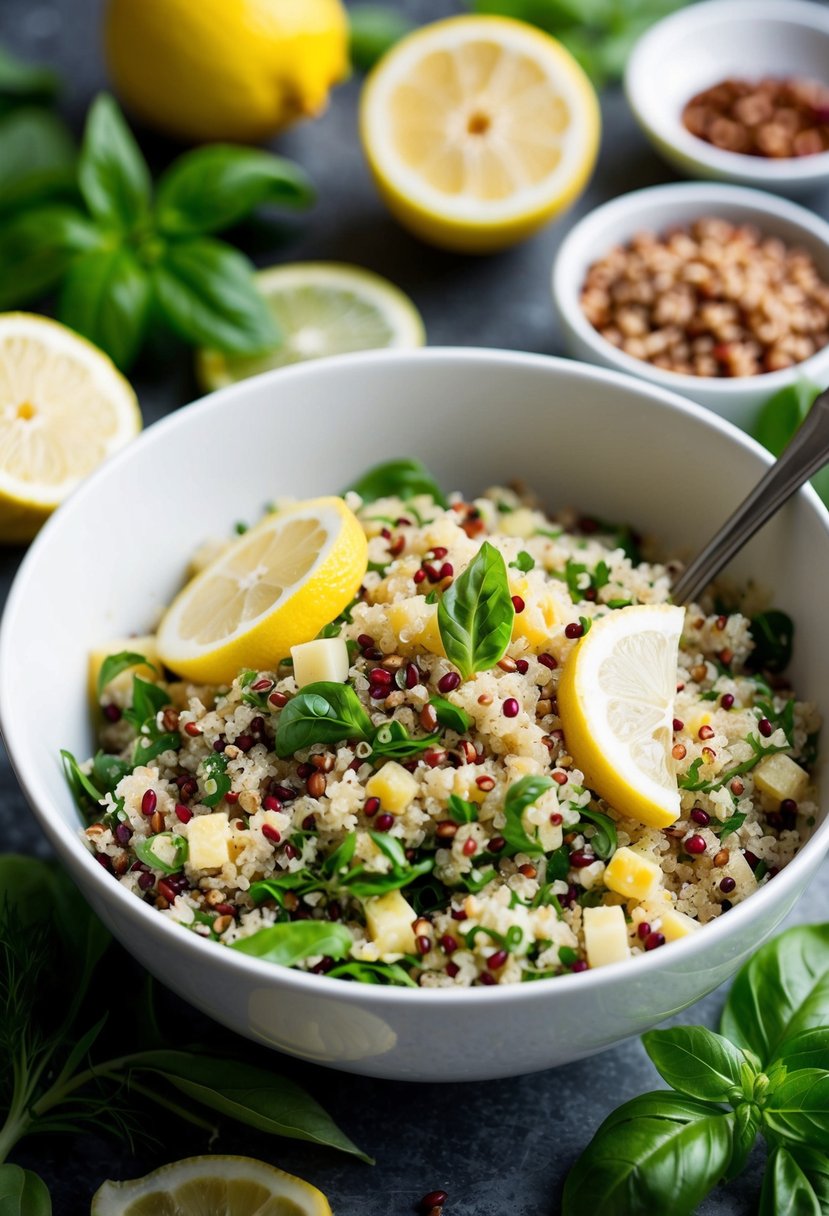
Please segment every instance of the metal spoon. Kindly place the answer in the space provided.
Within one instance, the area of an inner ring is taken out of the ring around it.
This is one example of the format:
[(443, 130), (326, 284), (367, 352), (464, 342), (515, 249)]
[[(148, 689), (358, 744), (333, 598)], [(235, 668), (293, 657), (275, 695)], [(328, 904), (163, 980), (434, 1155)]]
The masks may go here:
[(675, 604), (684, 604), (694, 600), (751, 538), (803, 484), (829, 462), (829, 388), (815, 401), (802, 424), (780, 456), (742, 503), (685, 570), (672, 589), (672, 598)]

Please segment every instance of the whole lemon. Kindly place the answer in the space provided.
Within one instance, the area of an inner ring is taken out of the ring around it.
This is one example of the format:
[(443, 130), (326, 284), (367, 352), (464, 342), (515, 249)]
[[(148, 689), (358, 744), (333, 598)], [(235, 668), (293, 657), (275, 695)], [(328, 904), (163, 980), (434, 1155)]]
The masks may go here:
[(302, 116), (312, 116), (324, 108), (330, 88), (348, 72), (348, 24), (341, 0), (110, 0), (105, 22), (105, 41), (109, 66), (116, 91), (136, 116), (162, 131), (184, 140), (260, 142)]

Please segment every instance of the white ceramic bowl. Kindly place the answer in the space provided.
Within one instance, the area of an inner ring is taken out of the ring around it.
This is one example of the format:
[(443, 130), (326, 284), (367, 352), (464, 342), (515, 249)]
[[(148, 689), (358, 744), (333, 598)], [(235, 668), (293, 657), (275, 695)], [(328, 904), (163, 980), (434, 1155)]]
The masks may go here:
[(689, 6), (657, 23), (641, 37), (629, 59), (625, 74), (625, 93), (640, 126), (660, 155), (686, 176), (719, 179), (789, 194), (802, 194), (829, 181), (829, 151), (810, 156), (777, 160), (734, 153), (719, 149), (693, 135), (682, 123), (683, 107), (694, 95), (728, 78), (757, 79), (765, 76), (809, 78), (829, 84), (829, 7), (800, 0), (711, 0)]
[(552, 293), (568, 349), (574, 357), (624, 371), (684, 395), (746, 429), (750, 429), (762, 404), (783, 387), (805, 377), (823, 387), (829, 382), (829, 346), (792, 368), (757, 376), (732, 378), (689, 376), (663, 370), (623, 352), (602, 337), (585, 317), (579, 301), (588, 268), (617, 244), (624, 244), (642, 230), (661, 234), (675, 225), (686, 225), (701, 217), (714, 217), (755, 225), (765, 233), (782, 238), (787, 244), (804, 247), (810, 253), (823, 278), (829, 281), (829, 224), (801, 206), (763, 192), (725, 184), (693, 182), (658, 186), (631, 192), (595, 209), (571, 229), (559, 249), (552, 270)]
[[(225, 534), (237, 518), (253, 519), (275, 492), (315, 495), (338, 489), (370, 464), (392, 456), (415, 455), (426, 461), (442, 484), (471, 492), (518, 475), (537, 488), (552, 507), (573, 503), (606, 518), (621, 518), (661, 537), (673, 548), (698, 545), (758, 478), (770, 459), (756, 444), (713, 416), (656, 387), (567, 361), (507, 352), (436, 350), (373, 353), (315, 362), (265, 375), (228, 388), (157, 423), (88, 480), (46, 526), (24, 560), (9, 599), (0, 635), (0, 720), (13, 765), (40, 824), (74, 879), (115, 936), (159, 979), (212, 1017), (263, 1044), (348, 1071), (394, 1078), (456, 1080), (518, 1074), (581, 1057), (643, 1030), (689, 1004), (726, 979), (777, 925), (814, 874), (829, 844), (829, 821), (825, 817), (800, 855), (764, 889), (689, 939), (623, 964), (531, 984), (455, 991), (377, 988), (291, 971), (205, 941), (175, 925), (126, 891), (94, 862), (79, 838), (79, 823), (57, 761), (60, 746), (86, 756), (92, 747), (86, 692), (87, 651), (96, 642), (146, 627), (177, 586), (189, 553), (206, 536)], [(806, 490), (743, 552), (735, 569), (773, 587), (775, 602), (797, 620), (795, 685), (829, 712), (829, 648), (825, 644), (825, 605), (829, 597), (829, 517), (811, 490)]]

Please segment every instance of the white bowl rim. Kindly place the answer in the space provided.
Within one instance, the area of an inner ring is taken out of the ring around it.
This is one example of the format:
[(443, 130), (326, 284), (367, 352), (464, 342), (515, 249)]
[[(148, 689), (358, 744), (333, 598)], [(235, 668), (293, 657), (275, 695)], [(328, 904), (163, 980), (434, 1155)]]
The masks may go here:
[[(648, 225), (660, 230), (671, 223), (674, 204), (697, 203), (703, 208), (720, 204), (740, 207), (791, 223), (823, 245), (829, 259), (829, 222), (799, 204), (753, 187), (721, 182), (691, 182), (667, 183), (638, 189), (619, 196), (595, 208), (576, 223), (562, 241), (553, 263), (551, 279), (554, 302), (567, 322), (578, 335), (600, 358), (612, 360), (618, 369), (701, 402), (704, 397), (737, 397), (749, 390), (767, 388), (769, 397), (796, 380), (829, 372), (829, 345), (791, 367), (754, 376), (730, 377), (706, 377), (681, 374), (656, 367), (621, 350), (605, 339), (589, 322), (580, 305), (578, 297), (582, 283), (575, 284), (575, 276), (569, 275), (570, 263), (580, 260), (580, 250), (589, 240), (596, 251), (591, 257), (594, 262), (610, 249), (602, 248), (601, 233), (617, 216), (632, 212), (649, 203), (662, 202), (666, 214), (660, 225)], [(752, 217), (746, 217), (750, 223), (758, 222)]]
[(829, 150), (806, 157), (768, 158), (750, 156), (721, 149), (695, 136), (686, 129), (679, 116), (668, 112), (660, 113), (645, 101), (641, 84), (650, 62), (658, 53), (660, 42), (667, 33), (679, 34), (705, 27), (714, 17), (749, 22), (754, 25), (765, 20), (806, 27), (829, 37), (829, 10), (811, 0), (755, 0), (749, 5), (746, 0), (705, 0), (664, 17), (648, 29), (637, 42), (628, 60), (624, 75), (624, 91), (630, 107), (641, 124), (655, 141), (671, 147), (699, 168), (709, 168), (722, 174), (761, 186), (766, 180), (779, 184), (816, 185), (829, 174)]
[[(410, 351), (396, 349), (353, 353), (277, 369), (220, 389), (160, 419), (93, 472), (46, 524), (27, 552), (15, 577), (0, 624), (0, 728), (15, 773), (34, 814), (62, 861), (68, 855), (87, 871), (87, 881), (102, 903), (115, 905), (118, 913), (140, 930), (145, 941), (162, 940), (181, 949), (195, 967), (206, 958), (247, 980), (353, 1004), (370, 1004), (379, 1008), (404, 1004), (435, 1005), (545, 1001), (563, 985), (588, 993), (634, 974), (642, 976), (663, 966), (666, 954), (659, 950), (578, 974), (567, 974), (530, 983), (473, 988), (418, 988), (416, 996), (409, 988), (339, 982), (258, 959), (193, 935), (140, 900), (97, 865), (77, 834), (68, 838), (53, 818), (51, 799), (35, 770), (25, 773), (15, 760), (16, 747), (24, 732), (14, 715), (15, 699), (9, 676), (8, 656), (13, 649), (15, 618), (29, 583), (36, 578), (40, 551), (48, 539), (102, 482), (115, 477), (133, 452), (191, 424), (191, 418), (220, 410), (236, 396), (259, 391), (260, 385), (313, 376), (317, 369), (419, 362), (484, 364), (563, 372), (581, 379), (640, 392), (678, 414), (689, 415), (769, 465), (773, 459), (763, 447), (728, 421), (665, 389), (637, 381), (621, 373), (560, 357), (507, 350), (466, 347), (433, 347)], [(667, 957), (675, 963), (701, 956), (715, 933), (731, 936), (736, 926), (745, 932), (759, 911), (764, 888), (730, 910), (726, 921), (719, 917), (699, 932), (671, 944)], [(775, 892), (796, 897), (801, 872), (819, 850), (825, 854), (829, 846), (829, 813), (790, 863), (774, 877)], [(799, 491), (820, 515), (829, 538), (829, 514), (813, 489), (807, 485)]]

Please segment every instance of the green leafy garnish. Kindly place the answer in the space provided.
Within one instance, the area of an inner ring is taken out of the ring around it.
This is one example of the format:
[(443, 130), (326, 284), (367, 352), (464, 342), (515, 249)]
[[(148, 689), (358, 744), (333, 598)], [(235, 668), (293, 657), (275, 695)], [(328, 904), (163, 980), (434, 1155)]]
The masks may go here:
[(446, 656), (457, 668), (464, 679), (494, 666), (504, 655), (511, 639), (515, 610), (512, 602), (503, 555), (488, 542), (484, 542), (477, 554), (461, 574), (445, 591), (438, 606), (438, 627)]
[(103, 798), (103, 794), (83, 771), (72, 753), (62, 748), (60, 753), (63, 765), (64, 773), (75, 803), (81, 813), (86, 815), (91, 808), (96, 808)]
[(791, 660), (794, 635), (794, 623), (788, 615), (778, 610), (771, 610), (756, 615), (751, 619), (750, 630), (754, 644), (754, 648), (749, 657), (749, 665), (754, 669), (775, 674), (784, 671)]
[(468, 713), (442, 696), (435, 695), (430, 698), (430, 703), (435, 710), (438, 722), (442, 726), (459, 734), (463, 734), (469, 730), (472, 720)]
[(510, 853), (522, 852), (531, 856), (543, 854), (544, 850), (538, 842), (526, 832), (523, 823), (523, 812), (540, 798), (554, 784), (551, 778), (544, 776), (526, 775), (510, 786), (506, 795), (504, 809), (506, 821), (502, 834), (507, 843)]
[(428, 736), (414, 737), (410, 735), (404, 725), (400, 721), (392, 720), (376, 728), (373, 734), (371, 759), (393, 759), (397, 760), (409, 758), (435, 745), (439, 738), (437, 733)]
[(719, 834), (719, 838), (721, 842), (733, 833), (737, 831), (741, 828), (747, 817), (746, 813), (739, 812), (735, 812), (723, 822)]
[(741, 776), (753, 769), (764, 756), (787, 751), (789, 746), (763, 745), (752, 732), (746, 739), (754, 754), (747, 760), (709, 780), (700, 777), (700, 772), (703, 765), (703, 758), (699, 757), (693, 761), (685, 775), (678, 780), (679, 788), (694, 792), (712, 792), (723, 787), (736, 777)]
[[(139, 860), (167, 875), (171, 875), (180, 871), (188, 857), (189, 850), (187, 838), (169, 831), (165, 831), (144, 839), (134, 839), (132, 846)], [(173, 851), (173, 859), (169, 862), (160, 857), (157, 851), (159, 846), (162, 842)]]
[(591, 846), (595, 854), (604, 860), (610, 859), (616, 851), (618, 846), (617, 832), (615, 822), (605, 814), (585, 808), (579, 808), (580, 819), (594, 828), (593, 832), (588, 838)]
[(124, 671), (136, 666), (141, 666), (156, 670), (153, 664), (149, 662), (145, 656), (137, 652), (123, 651), (107, 656), (104, 660), (98, 673), (97, 686), (97, 691), (99, 698), (108, 684)]
[[(770, 398), (762, 407), (753, 428), (754, 437), (776, 456), (780, 455), (806, 417), (821, 389), (812, 383), (802, 379), (792, 384), (785, 386)], [(829, 471), (825, 467), (811, 478), (811, 484), (825, 503), (829, 504)]]
[(279, 717), (275, 739), (275, 751), (279, 757), (286, 758), (316, 743), (336, 743), (347, 739), (368, 740), (373, 736), (374, 727), (352, 686), (323, 681), (307, 685), (282, 710)]
[(223, 753), (212, 752), (203, 758), (200, 764), (198, 773), (201, 783), (201, 802), (208, 807), (216, 806), (231, 789), (231, 781), (226, 772), (228, 760)]
[(231, 947), (242, 953), (284, 966), (290, 967), (307, 958), (319, 955), (339, 959), (347, 956), (353, 940), (350, 932), (345, 926), (336, 922), (308, 920), (280, 923), (259, 930), (250, 936), (234, 942)]
[(122, 778), (132, 771), (132, 764), (117, 756), (99, 751), (94, 758), (92, 768), (92, 775), (97, 786), (105, 792), (113, 792)]
[(448, 801), (448, 812), (451, 819), (455, 822), (459, 824), (471, 823), (477, 821), (478, 816), (476, 805), (454, 794), (450, 794)]
[(413, 28), (412, 23), (391, 6), (375, 4), (358, 4), (349, 7), (348, 12), (350, 39), (350, 56), (352, 64), (359, 70), (366, 72), (394, 45)]
[(509, 563), (509, 567), (518, 569), (521, 573), (526, 573), (534, 569), (535, 565), (535, 561), (531, 555), (527, 552), (522, 550), (518, 554), (515, 560)]
[(412, 458), (400, 458), (375, 466), (346, 488), (342, 493), (353, 492), (359, 495), (365, 504), (389, 497), (396, 497), (405, 501), (414, 497), (424, 495), (431, 497), (436, 504), (444, 508), (449, 504), (432, 476), (421, 462)]
[(377, 963), (358, 961), (352, 961), (341, 963), (330, 969), (326, 974), (332, 978), (353, 979), (363, 983), (388, 985), (413, 988), (418, 988), (417, 984), (399, 963)]

